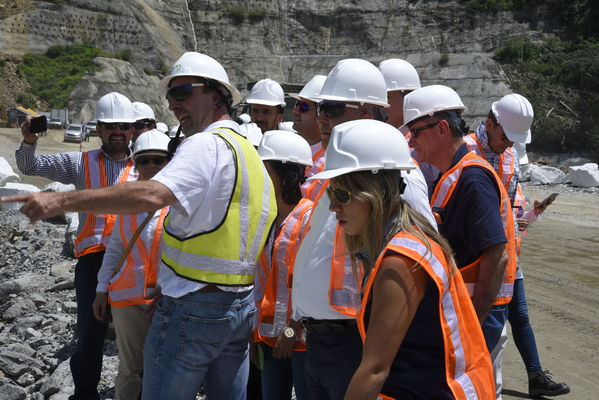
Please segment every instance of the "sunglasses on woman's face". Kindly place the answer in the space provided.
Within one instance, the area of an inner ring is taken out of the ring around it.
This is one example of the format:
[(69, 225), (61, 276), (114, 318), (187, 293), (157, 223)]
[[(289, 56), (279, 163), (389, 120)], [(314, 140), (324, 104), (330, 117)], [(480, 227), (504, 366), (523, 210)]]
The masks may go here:
[(166, 94), (166, 100), (170, 101), (174, 100), (178, 102), (182, 102), (188, 99), (193, 93), (193, 87), (201, 87), (206, 85), (203, 83), (188, 83), (179, 85), (169, 88)]
[(343, 189), (337, 188), (333, 188), (329, 187), (327, 187), (327, 193), (330, 199), (335, 198), (340, 204), (345, 205), (349, 204), (350, 203), (352, 199), (351, 194), (350, 192)]
[(345, 112), (346, 108), (352, 108), (357, 109), (361, 106), (350, 104), (324, 100), (318, 104), (318, 113), (324, 113), (325, 116), (329, 118), (334, 118), (342, 116)]
[(140, 166), (144, 166), (150, 164), (148, 163), (152, 163), (155, 165), (161, 165), (167, 162), (168, 161), (168, 157), (140, 157), (136, 159), (135, 160), (135, 164)]

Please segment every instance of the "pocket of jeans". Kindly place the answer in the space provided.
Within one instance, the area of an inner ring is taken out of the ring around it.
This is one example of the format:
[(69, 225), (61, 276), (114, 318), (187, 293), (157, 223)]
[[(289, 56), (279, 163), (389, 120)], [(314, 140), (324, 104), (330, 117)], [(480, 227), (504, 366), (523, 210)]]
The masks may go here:
[(229, 331), (230, 327), (231, 317), (216, 318), (209, 318), (183, 314), (182, 317), (182, 323), (176, 350), (176, 358), (181, 362), (191, 367), (197, 368), (205, 365), (215, 359), (222, 350), (223, 344), (230, 335)]

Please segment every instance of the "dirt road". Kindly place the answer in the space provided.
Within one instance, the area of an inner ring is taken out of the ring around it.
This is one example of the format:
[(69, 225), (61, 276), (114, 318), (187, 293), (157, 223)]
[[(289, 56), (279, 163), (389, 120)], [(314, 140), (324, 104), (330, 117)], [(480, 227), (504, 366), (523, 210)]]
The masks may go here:
[[(568, 382), (572, 390), (570, 394), (559, 397), (564, 399), (591, 400), (599, 397), (599, 194), (570, 189), (564, 186), (524, 186), (525, 194), (533, 199), (542, 199), (556, 190), (560, 195), (541, 220), (532, 226), (523, 244), (523, 265), (531, 318), (543, 367), (552, 371), (556, 380)], [(503, 373), (504, 379), (504, 399), (518, 399), (527, 397), (527, 381), (524, 366), (511, 338), (504, 359)], [(40, 153), (63, 151), (79, 151), (80, 145), (62, 143), (62, 131), (49, 131), (47, 136), (40, 138), (38, 149)], [(0, 156), (5, 157), (17, 171), (13, 153), (21, 141), (20, 133), (15, 129), (0, 129)], [(81, 147), (85, 150), (99, 148), (99, 138), (91, 138), (90, 142), (83, 143)], [(41, 186), (50, 182), (42, 178), (22, 177), (23, 181)]]

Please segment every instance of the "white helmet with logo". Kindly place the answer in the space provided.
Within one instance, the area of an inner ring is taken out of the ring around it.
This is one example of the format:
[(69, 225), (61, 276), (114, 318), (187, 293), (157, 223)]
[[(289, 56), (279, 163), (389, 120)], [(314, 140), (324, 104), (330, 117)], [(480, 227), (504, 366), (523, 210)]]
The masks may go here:
[(383, 169), (404, 170), (411, 170), (417, 168), (411, 159), (408, 143), (400, 132), (392, 126), (380, 121), (369, 119), (363, 119), (346, 122), (338, 125), (333, 128), (325, 159), (325, 170), (308, 179), (328, 179), (352, 172), (369, 170), (375, 173)]
[(409, 131), (408, 124), (424, 116), (429, 115), (429, 116), (441, 111), (447, 111), (454, 110), (463, 113), (468, 109), (463, 103), (459, 95), (452, 89), (443, 85), (430, 85), (415, 90), (407, 94), (404, 98), (404, 125), (400, 126), (399, 130), (405, 134)]
[(230, 93), (232, 97), (232, 106), (237, 105), (241, 100), (241, 95), (238, 89), (230, 83), (227, 73), (221, 64), (210, 56), (201, 53), (193, 52), (186, 52), (175, 62), (167, 76), (161, 80), (159, 87), (162, 93), (166, 94), (170, 81), (174, 78), (181, 76), (190, 76), (201, 77), (214, 80), (223, 85)]
[(170, 138), (162, 132), (156, 129), (152, 129), (152, 130), (142, 133), (137, 139), (134, 144), (133, 151), (133, 156), (134, 160), (137, 156), (144, 155), (155, 155), (166, 156), (168, 153), (168, 145), (170, 141)]
[(310, 146), (307, 141), (297, 134), (284, 130), (274, 130), (265, 132), (258, 148), (258, 153), (263, 161), (273, 160), (298, 164), (310, 167), (313, 165), (312, 160), (312, 154)]
[(286, 105), (284, 93), (282, 87), (276, 81), (269, 79), (263, 79), (255, 83), (246, 101), (249, 104), (257, 104), (271, 106), (275, 106), (279, 105), (283, 107)]
[(338, 62), (328, 75), (324, 83), (318, 99), (323, 100), (346, 102), (356, 102), (364, 104), (371, 104), (385, 107), (389, 107), (387, 100), (387, 91), (384, 77), (380, 71), (374, 65), (367, 61), (362, 59), (345, 59)]
[(117, 92), (111, 92), (101, 97), (96, 104), (95, 120), (107, 123), (117, 122), (134, 123), (136, 120), (132, 103), (127, 97)]
[(498, 101), (492, 104), (492, 111), (498, 122), (502, 127), (508, 139), (513, 142), (525, 143), (530, 134), (530, 130), (534, 117), (533, 109), (531, 103), (523, 96), (514, 93), (506, 95)]
[(155, 115), (151, 107), (148, 105), (144, 103), (140, 102), (133, 102), (132, 105), (133, 105), (136, 121), (147, 119), (155, 120)]
[(298, 100), (308, 100), (318, 103), (316, 102), (322, 101), (318, 97), (320, 94), (325, 81), (327, 77), (324, 75), (315, 75), (302, 89), (299, 93), (289, 93), (289, 96)]
[(418, 73), (412, 64), (402, 59), (389, 59), (380, 63), (378, 68), (384, 76), (387, 88), (387, 91), (406, 90), (414, 90), (420, 88), (421, 85)]

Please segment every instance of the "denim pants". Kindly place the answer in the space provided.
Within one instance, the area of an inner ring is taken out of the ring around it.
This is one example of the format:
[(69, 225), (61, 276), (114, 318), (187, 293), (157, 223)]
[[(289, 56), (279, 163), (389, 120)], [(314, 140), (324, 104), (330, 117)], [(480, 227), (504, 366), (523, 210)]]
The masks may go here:
[(142, 400), (178, 399), (187, 400), (194, 400), (198, 391), (202, 385), (208, 399), (237, 400), (245, 400), (249, 366), (248, 340), (253, 329), (256, 311), (252, 290), (239, 293), (227, 292), (193, 292), (180, 298), (164, 297), (160, 300), (147, 336), (144, 348), (144, 369), (142, 389)]
[(310, 400), (342, 400), (351, 380), (361, 361), (362, 353), (362, 342), (357, 325), (339, 333), (316, 333), (308, 332), (307, 337), (306, 372), (306, 382)]
[(261, 372), (262, 384), (262, 396), (263, 400), (290, 400), (292, 397), (292, 388), (295, 388), (296, 398), (299, 400), (308, 400), (305, 373), (305, 369), (306, 351), (294, 351), (290, 357), (284, 358), (274, 358), (272, 355), (272, 347), (266, 344), (262, 343), (260, 345), (264, 353), (264, 366)]
[(482, 325), (482, 330), (489, 353), (491, 353), (499, 342), (503, 328), (507, 320), (507, 305), (493, 305)]
[(508, 320), (510, 324), (514, 341), (526, 367), (526, 372), (533, 372), (542, 370), (533, 330), (529, 320), (528, 310), (523, 279), (516, 279), (514, 285), (514, 291), (512, 299), (508, 306)]
[(97, 275), (102, 263), (104, 252), (86, 254), (80, 257), (75, 268), (75, 277), (74, 281), (77, 306), (77, 320), (76, 324), (77, 342), (70, 359), (70, 366), (75, 388), (74, 393), (69, 399), (74, 400), (94, 400), (99, 399), (97, 388), (101, 375), (103, 355), (103, 346), (108, 324), (99, 322), (93, 315), (92, 305), (95, 298), (97, 282)]

